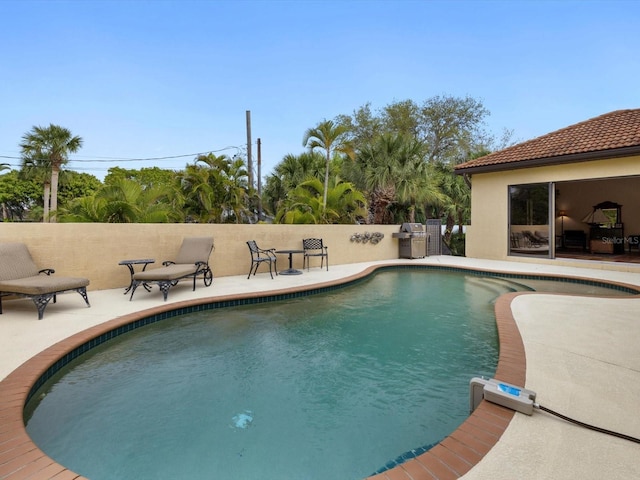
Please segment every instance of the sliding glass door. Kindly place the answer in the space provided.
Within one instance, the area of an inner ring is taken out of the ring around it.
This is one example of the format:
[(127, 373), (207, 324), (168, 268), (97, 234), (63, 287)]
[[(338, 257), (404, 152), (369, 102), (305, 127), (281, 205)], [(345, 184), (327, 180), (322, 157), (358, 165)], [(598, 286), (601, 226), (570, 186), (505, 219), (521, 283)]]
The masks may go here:
[(538, 183), (534, 184), (509, 185), (509, 255), (522, 255), (553, 258), (554, 249), (554, 224), (553, 220), (554, 202), (554, 183)]

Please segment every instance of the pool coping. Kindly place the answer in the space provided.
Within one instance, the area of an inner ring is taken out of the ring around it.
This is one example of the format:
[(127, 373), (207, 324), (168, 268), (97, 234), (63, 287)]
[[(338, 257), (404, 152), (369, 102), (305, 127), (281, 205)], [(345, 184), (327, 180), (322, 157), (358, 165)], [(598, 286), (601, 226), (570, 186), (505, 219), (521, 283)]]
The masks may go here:
[[(73, 350), (99, 336), (142, 319), (180, 309), (217, 302), (257, 299), (270, 296), (286, 295), (339, 286), (365, 278), (376, 271), (387, 267), (440, 268), (432, 265), (398, 264), (382, 264), (367, 267), (356, 274), (333, 281), (282, 289), (200, 298), (158, 306), (122, 316), (94, 326), (70, 336), (46, 349), (25, 362), (0, 382), (0, 467), (0, 479), (64, 480), (84, 478), (51, 459), (32, 442), (25, 429), (23, 414), (26, 401), (35, 384), (55, 362)], [(516, 413), (483, 400), (473, 413), (450, 435), (430, 450), (379, 474), (367, 477), (367, 480), (410, 480), (457, 479), (473, 468), (494, 447)], [(523, 342), (510, 307), (511, 303), (517, 296), (533, 294), (529, 292), (516, 292), (501, 295), (496, 302), (495, 313), (500, 345), (499, 358), (495, 378), (510, 383), (524, 386), (526, 378), (526, 361)], [(520, 275), (510, 272), (481, 268), (450, 266), (443, 269), (490, 274), (503, 274), (509, 277)], [(580, 278), (571, 276), (530, 273), (521, 276), (534, 277)], [(638, 289), (631, 285), (613, 281), (599, 282), (616, 285)], [(593, 281), (585, 276), (585, 281)]]

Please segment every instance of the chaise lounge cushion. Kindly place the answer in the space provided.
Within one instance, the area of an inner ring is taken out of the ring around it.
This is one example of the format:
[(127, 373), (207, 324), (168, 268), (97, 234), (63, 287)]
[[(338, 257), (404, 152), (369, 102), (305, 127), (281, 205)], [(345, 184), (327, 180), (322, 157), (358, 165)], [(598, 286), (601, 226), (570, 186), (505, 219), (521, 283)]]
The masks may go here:
[(13, 280), (8, 280), (0, 281), (0, 291), (31, 296), (77, 289), (89, 285), (89, 280), (85, 278), (73, 277), (55, 277), (47, 275), (36, 275), (25, 278), (21, 278)]
[(133, 279), (143, 281), (168, 280), (178, 280), (194, 273), (198, 270), (198, 265), (194, 264), (173, 264), (163, 267), (135, 273)]
[(0, 244), (0, 313), (2, 313), (1, 297), (7, 295), (25, 296), (31, 298), (37, 307), (39, 320), (43, 318), (44, 310), (52, 298), (55, 304), (57, 294), (69, 291), (77, 291), (83, 298), (88, 307), (89, 303), (85, 288), (90, 284), (88, 278), (74, 277), (52, 276), (51, 274), (55, 273), (53, 269), (39, 269), (33, 260), (26, 244), (22, 243), (7, 242)]
[(169, 289), (181, 280), (189, 277), (193, 278), (193, 286), (194, 292), (196, 287), (196, 278), (201, 275), (206, 286), (210, 286), (214, 276), (208, 263), (213, 247), (213, 237), (186, 237), (183, 241), (175, 261), (165, 261), (162, 267), (134, 273), (132, 277), (131, 300), (138, 286), (143, 283), (148, 290), (148, 283), (157, 283), (166, 301)]
[(0, 267), (0, 281), (9, 280), (21, 279), (34, 276), (38, 276), (39, 270), (33, 261), (29, 251), (26, 245), (22, 243), (0, 243), (0, 257), (2, 260)]

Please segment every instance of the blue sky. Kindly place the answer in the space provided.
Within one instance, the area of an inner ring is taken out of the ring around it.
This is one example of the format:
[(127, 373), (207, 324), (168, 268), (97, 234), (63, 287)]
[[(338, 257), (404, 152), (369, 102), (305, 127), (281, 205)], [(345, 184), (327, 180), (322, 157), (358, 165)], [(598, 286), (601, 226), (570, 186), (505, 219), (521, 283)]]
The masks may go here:
[[(234, 155), (246, 149), (246, 110), (251, 112), (254, 163), (257, 157), (256, 140), (261, 138), (263, 178), (288, 153), (303, 153), (302, 134), (320, 121), (350, 113), (369, 102), (375, 111), (394, 101), (411, 99), (419, 103), (436, 95), (469, 96), (481, 101), (490, 112), (485, 128), (498, 136), (505, 128), (513, 130), (515, 140), (526, 140), (613, 110), (640, 107), (640, 0), (522, 1), (453, 0), (449, 1), (390, 0), (295, 1), (91, 0), (62, 1), (0, 0), (0, 163), (18, 164), (19, 148), (21, 137), (35, 125), (60, 124), (85, 140), (80, 152), (71, 156), (69, 168), (103, 178), (109, 167), (182, 169), (200, 152)], [(131, 161), (158, 157), (179, 157), (155, 160)]]

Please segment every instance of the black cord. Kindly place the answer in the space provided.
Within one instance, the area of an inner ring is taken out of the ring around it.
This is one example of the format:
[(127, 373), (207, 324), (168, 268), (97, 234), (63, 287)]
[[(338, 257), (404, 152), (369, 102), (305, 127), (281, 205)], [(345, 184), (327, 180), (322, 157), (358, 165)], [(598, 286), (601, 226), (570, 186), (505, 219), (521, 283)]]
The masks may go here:
[(603, 433), (636, 443), (640, 443), (640, 439), (638, 438), (627, 435), (584, 423), (566, 416), (541, 405), (534, 403), (534, 407), (558, 417), (564, 420), (597, 432)]

